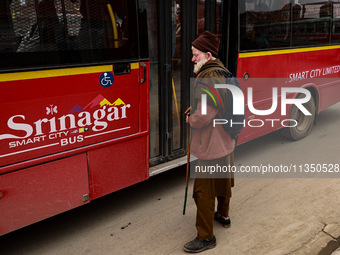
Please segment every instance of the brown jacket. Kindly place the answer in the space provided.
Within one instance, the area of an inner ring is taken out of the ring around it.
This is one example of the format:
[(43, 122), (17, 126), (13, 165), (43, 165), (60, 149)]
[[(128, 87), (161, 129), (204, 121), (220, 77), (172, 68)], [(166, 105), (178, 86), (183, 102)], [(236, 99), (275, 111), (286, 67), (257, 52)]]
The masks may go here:
[[(191, 153), (199, 159), (204, 160), (209, 160), (223, 157), (233, 152), (235, 147), (235, 142), (225, 130), (222, 125), (217, 125), (213, 128), (213, 119), (221, 119), (226, 108), (226, 89), (213, 89), (215, 83), (219, 83), (226, 80), (220, 71), (225, 69), (222, 63), (218, 59), (216, 60), (209, 61), (200, 69), (199, 79), (196, 79), (197, 83), (194, 85), (193, 98), (193, 108), (194, 110), (190, 117), (190, 125), (193, 132), (191, 143)], [(201, 115), (201, 94), (207, 91), (213, 96), (207, 95), (207, 115)]]

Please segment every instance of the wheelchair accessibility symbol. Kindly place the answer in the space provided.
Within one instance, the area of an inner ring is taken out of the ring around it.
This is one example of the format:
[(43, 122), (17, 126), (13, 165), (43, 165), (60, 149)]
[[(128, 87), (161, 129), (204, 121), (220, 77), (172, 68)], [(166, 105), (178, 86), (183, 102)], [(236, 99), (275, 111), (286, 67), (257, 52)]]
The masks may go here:
[(112, 73), (108, 72), (105, 72), (101, 74), (99, 78), (99, 82), (101, 85), (101, 86), (106, 88), (111, 86), (112, 85), (114, 81), (114, 77)]

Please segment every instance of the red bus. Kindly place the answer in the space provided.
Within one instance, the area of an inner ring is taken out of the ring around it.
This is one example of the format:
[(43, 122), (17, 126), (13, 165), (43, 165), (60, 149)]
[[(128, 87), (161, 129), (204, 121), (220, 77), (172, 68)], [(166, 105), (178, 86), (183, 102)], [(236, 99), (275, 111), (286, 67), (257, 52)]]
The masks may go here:
[[(0, 9), (0, 83), (2, 90), (0, 98), (0, 235), (4, 234), (57, 214), (88, 203), (93, 200), (147, 179), (151, 176), (186, 163), (187, 127), (183, 112), (189, 105), (190, 92), (188, 84), (193, 76), (191, 58), (191, 41), (206, 29), (213, 32), (221, 38), (220, 59), (238, 77), (245, 95), (248, 87), (253, 87), (255, 109), (269, 109), (272, 101), (272, 84), (258, 83), (251, 78), (280, 78), (289, 81), (282, 86), (301, 87), (310, 90), (312, 98), (306, 105), (313, 115), (305, 117), (296, 109), (288, 109), (287, 116), (274, 115), (280, 121), (287, 118), (297, 120), (298, 125), (284, 129), (286, 135), (297, 140), (308, 135), (317, 113), (339, 101), (340, 87), (337, 83), (339, 76), (339, 5), (333, 1), (318, 2), (314, 1), (266, 0), (255, 1), (245, 0), (237, 1), (171, 0), (167, 1), (149, 0), (104, 1), (68, 0), (3, 0)], [(239, 144), (281, 128), (279, 124), (257, 129), (247, 124), (239, 137)], [(255, 116), (246, 108), (246, 122), (256, 119), (264, 121), (268, 117)], [(314, 78), (329, 78), (327, 84)], [(312, 72), (322, 74), (311, 77)]]

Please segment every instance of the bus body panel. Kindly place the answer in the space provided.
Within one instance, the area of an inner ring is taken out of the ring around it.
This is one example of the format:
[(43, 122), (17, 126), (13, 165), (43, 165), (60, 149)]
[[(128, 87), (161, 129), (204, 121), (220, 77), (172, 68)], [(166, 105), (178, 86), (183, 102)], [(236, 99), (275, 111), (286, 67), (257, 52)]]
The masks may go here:
[[(148, 124), (149, 108), (149, 76), (144, 77), (148, 72), (149, 63), (144, 63), (140, 69), (140, 63), (130, 63), (130, 74), (114, 75), (112, 65), (89, 68), (74, 68), (0, 75), (1, 83), (6, 92), (1, 94), (0, 113), (0, 131), (0, 175), (0, 210), (6, 212), (6, 222), (0, 222), (0, 235), (84, 204), (83, 196), (87, 197), (86, 202), (139, 182), (148, 178), (149, 138)], [(111, 73), (112, 85), (107, 87), (102, 86), (101, 81), (104, 73)], [(41, 196), (42, 190), (46, 190), (46, 195)]]
[[(242, 79), (247, 72), (250, 80), (256, 78), (256, 79), (267, 78), (284, 79), (287, 83), (280, 85), (283, 87), (304, 87), (305, 84), (313, 83), (318, 86), (321, 97), (320, 97), (319, 112), (340, 101), (340, 87), (337, 82), (340, 72), (339, 58), (340, 52), (340, 46), (326, 46), (324, 47), (315, 47), (299, 49), (270, 51), (247, 53), (239, 53), (237, 78)], [(264, 85), (262, 85), (262, 91), (268, 88)], [(268, 89), (267, 92), (272, 93)]]
[[(0, 126), (1, 133), (0, 138), (0, 165), (3, 166), (76, 148), (132, 134), (139, 132), (140, 99), (139, 76), (139, 63), (132, 63), (131, 74), (121, 75), (114, 75), (107, 68), (97, 73), (69, 75), (66, 72), (75, 72), (79, 69), (65, 69), (65, 75), (34, 79), (26, 79), (15, 81), (3, 82), (2, 87), (8, 92), (2, 94), (0, 108), (1, 113)], [(104, 74), (110, 75), (113, 84), (109, 87), (102, 87), (101, 80)], [(30, 74), (17, 74), (28, 78)], [(52, 75), (55, 70), (49, 70)], [(13, 95), (9, 100), (8, 95)], [(30, 91), (34, 91), (33, 95)]]
[(91, 199), (95, 199), (147, 179), (148, 175), (146, 169), (148, 169), (147, 145), (148, 141), (148, 136), (146, 135), (137, 139), (133, 139), (98, 149), (89, 151), (88, 155), (89, 163), (89, 169), (91, 192)]
[(63, 212), (82, 205), (89, 202), (88, 170), (87, 169), (87, 158), (85, 153), (74, 156), (31, 167), (23, 170), (1, 175), (0, 182), (1, 191), (0, 206), (1, 215), (0, 222), (0, 235), (10, 232), (19, 228)]
[(149, 132), (149, 128), (150, 124), (149, 122), (150, 112), (149, 108), (150, 102), (150, 76), (149, 69), (150, 71), (150, 66), (149, 62), (140, 62), (139, 65), (139, 69), (140, 89), (139, 93), (140, 97), (140, 132)]
[[(268, 116), (256, 116), (249, 111), (248, 107), (246, 107), (246, 122), (252, 119), (259, 119), (265, 121), (265, 119), (278, 119), (280, 120), (289, 119), (290, 109), (290, 105), (285, 116), (282, 116), (280, 112), (281, 98), (281, 87), (299, 87), (313, 89), (315, 93), (317, 108), (317, 113), (340, 101), (340, 85), (339, 78), (340, 70), (339, 61), (340, 47), (326, 47), (315, 47), (299, 49), (267, 51), (246, 53), (239, 53), (237, 74), (245, 97), (245, 102), (247, 105), (247, 91), (249, 87), (253, 88), (253, 100), (254, 108), (260, 110), (270, 109), (273, 101), (273, 93), (271, 88), (278, 87), (278, 106), (276, 111), (272, 114)], [(262, 128), (257, 128), (246, 126), (240, 135), (239, 143), (243, 143), (282, 127), (278, 120), (274, 124), (266, 125)], [(288, 97), (297, 97), (296, 93)]]
[(127, 137), (123, 137), (117, 142), (111, 145), (88, 151), (89, 170), (91, 193), (91, 199), (95, 199), (147, 179), (148, 178), (149, 160), (149, 88), (150, 84), (149, 77), (149, 62), (144, 62), (139, 64), (139, 78), (141, 83), (139, 91), (140, 101), (139, 113), (140, 125), (140, 134)]

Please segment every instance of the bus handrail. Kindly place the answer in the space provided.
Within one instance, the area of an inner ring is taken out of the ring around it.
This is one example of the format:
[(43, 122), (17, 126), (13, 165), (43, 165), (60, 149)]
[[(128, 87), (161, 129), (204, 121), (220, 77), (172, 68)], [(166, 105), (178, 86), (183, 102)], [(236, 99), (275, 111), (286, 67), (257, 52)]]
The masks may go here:
[(118, 32), (117, 30), (115, 17), (113, 12), (111, 4), (107, 4), (107, 6), (110, 17), (112, 25), (114, 37), (114, 48), (118, 48)]

